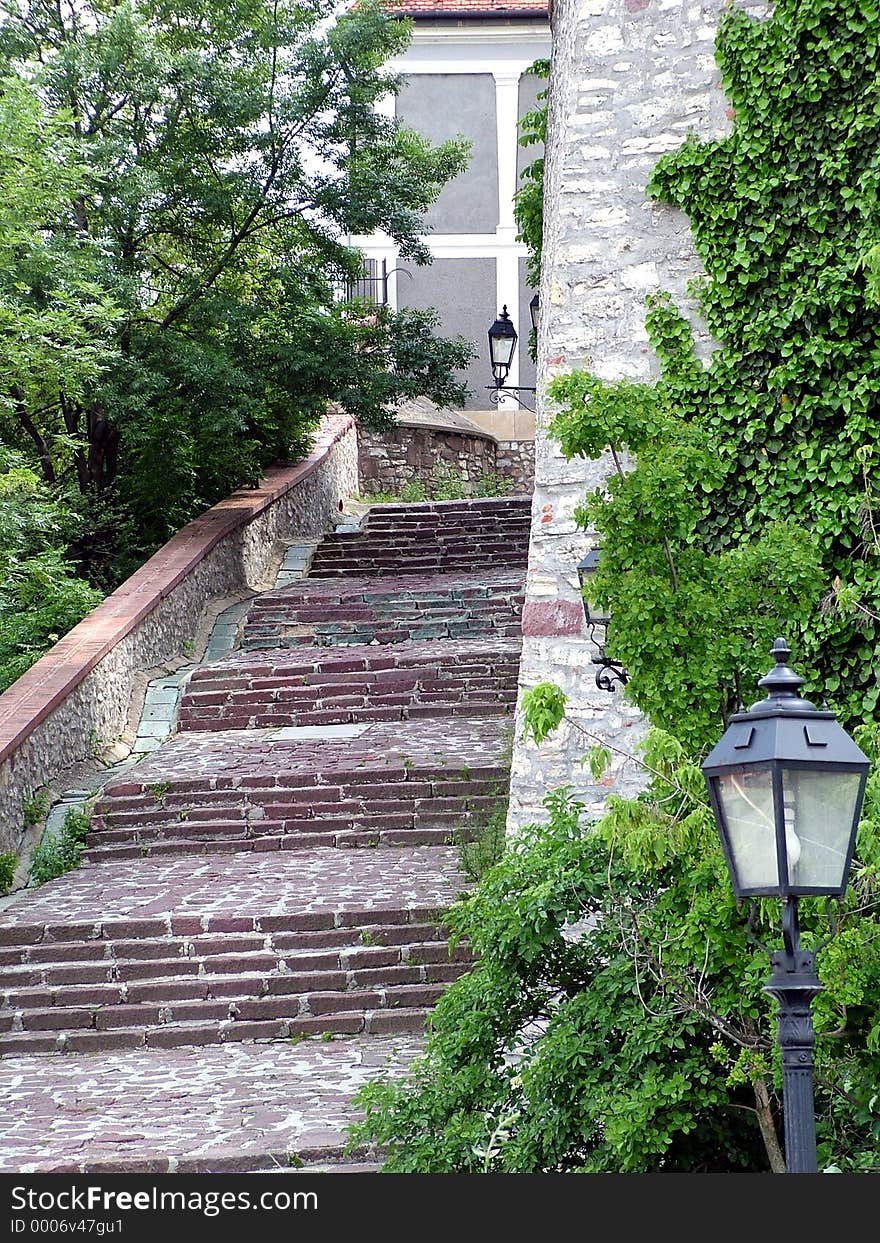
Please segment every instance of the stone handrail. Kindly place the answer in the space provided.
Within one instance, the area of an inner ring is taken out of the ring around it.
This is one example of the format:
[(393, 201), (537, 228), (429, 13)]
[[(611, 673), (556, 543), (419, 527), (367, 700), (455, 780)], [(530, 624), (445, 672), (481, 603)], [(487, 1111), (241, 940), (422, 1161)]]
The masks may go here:
[(287, 537), (320, 537), (345, 500), (358, 491), (356, 426), (348, 415), (329, 415), (322, 423), (309, 456), (295, 465), (271, 468), (256, 488), (241, 488), (187, 525), (0, 696), (0, 850), (19, 850), (24, 830), (23, 803), (67, 768), (89, 758), (97, 744), (108, 746), (125, 731), (139, 675), (183, 654), (185, 645), (192, 642), (211, 603), (253, 589), (266, 578), (279, 541)]

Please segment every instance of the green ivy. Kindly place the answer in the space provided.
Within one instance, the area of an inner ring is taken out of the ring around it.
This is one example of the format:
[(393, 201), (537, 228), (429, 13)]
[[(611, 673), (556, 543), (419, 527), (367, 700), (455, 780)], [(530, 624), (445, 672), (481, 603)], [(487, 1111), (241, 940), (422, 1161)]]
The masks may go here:
[(720, 468), (698, 527), (708, 548), (724, 552), (779, 519), (793, 522), (812, 535), (823, 554), (824, 606), (804, 621), (797, 650), (816, 690), (852, 723), (878, 703), (875, 651), (880, 635), (880, 545), (871, 483), (880, 463), (880, 306), (880, 7), (875, 0), (778, 0), (771, 17), (761, 22), (732, 7), (722, 15), (716, 55), (734, 118), (731, 134), (714, 142), (689, 141), (658, 162), (648, 192), (686, 212), (706, 275), (695, 287), (708, 329), (719, 344), (707, 368), (692, 366), (684, 321), (667, 307), (649, 314), (649, 329), (663, 366), (663, 378), (681, 420), (697, 422), (714, 439)]
[[(532, 287), (537, 289), (540, 279), (544, 202), (543, 184), (544, 172), (544, 158), (542, 154), (533, 160), (520, 173), (521, 184), (516, 192), (514, 200), (514, 216), (519, 230), (517, 239), (527, 246), (527, 278)], [(548, 111), (547, 104), (548, 90), (538, 92), (536, 108), (524, 114), (519, 123), (521, 147), (545, 143)], [(542, 79), (549, 78), (550, 62), (546, 59), (538, 59), (526, 70)]]

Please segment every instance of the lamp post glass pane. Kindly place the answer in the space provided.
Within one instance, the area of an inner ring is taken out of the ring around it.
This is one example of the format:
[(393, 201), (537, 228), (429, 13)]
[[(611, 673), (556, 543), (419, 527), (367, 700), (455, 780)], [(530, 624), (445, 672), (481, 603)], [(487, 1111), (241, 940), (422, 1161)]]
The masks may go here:
[[(837, 772), (826, 770), (790, 768), (783, 770), (783, 786), (786, 815), (790, 881), (794, 887), (835, 891), (843, 889), (851, 833), (862, 776), (856, 772)], [(790, 841), (789, 824), (796, 840)]]
[(728, 846), (736, 876), (736, 885), (740, 890), (773, 889), (778, 888), (778, 873), (772, 773), (770, 765), (748, 765), (721, 774), (714, 778), (716, 791), (722, 811)]
[(580, 563), (578, 569), (585, 609), (588, 623), (598, 626), (607, 626), (610, 619), (609, 614), (594, 598), (594, 576), (599, 564), (599, 549), (591, 549)]
[(491, 335), (490, 340), (491, 363), (495, 366), (500, 366), (508, 369), (511, 363), (516, 342), (516, 337), (511, 335)]

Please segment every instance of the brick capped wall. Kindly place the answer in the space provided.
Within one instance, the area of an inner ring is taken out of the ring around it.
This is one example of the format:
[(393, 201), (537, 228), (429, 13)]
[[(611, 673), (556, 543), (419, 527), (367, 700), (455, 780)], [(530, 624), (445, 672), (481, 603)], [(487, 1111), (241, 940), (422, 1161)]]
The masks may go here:
[(310, 456), (295, 466), (272, 468), (257, 488), (243, 488), (190, 523), (0, 696), (0, 850), (18, 850), (23, 830), (22, 803), (72, 765), (89, 757), (95, 744), (108, 745), (124, 730), (140, 673), (180, 656), (214, 601), (253, 589), (265, 576), (281, 539), (295, 535), (319, 537), (330, 525), (339, 505), (358, 490), (355, 422), (346, 415), (331, 415), (323, 423)]

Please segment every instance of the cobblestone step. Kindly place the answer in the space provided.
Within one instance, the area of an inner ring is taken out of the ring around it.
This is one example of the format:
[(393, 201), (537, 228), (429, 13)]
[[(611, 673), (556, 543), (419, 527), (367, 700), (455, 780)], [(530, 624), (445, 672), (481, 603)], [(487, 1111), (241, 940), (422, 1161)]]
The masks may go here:
[(494, 500), (388, 508), (372, 507), (359, 532), (327, 536), (319, 545), (310, 566), (310, 579), (347, 575), (355, 565), (359, 574), (386, 576), (396, 570), (406, 572), (415, 559), (425, 572), (443, 573), (493, 571), (501, 564), (526, 568), (531, 509), (529, 497), (500, 503)]
[[(523, 595), (523, 573), (499, 572), (493, 557), (485, 574), (460, 574), (456, 577), (421, 574), (347, 580), (344, 589), (335, 581), (312, 577), (285, 589), (256, 597), (246, 615), (241, 632), (241, 648), (247, 650), (282, 648), (384, 645), (422, 641), (472, 642), (480, 636), (520, 638)], [(409, 554), (393, 553), (392, 560), (405, 555), (410, 569), (413, 560)], [(339, 564), (350, 565), (348, 553)]]
[[(394, 971), (415, 970), (422, 981), (445, 978), (443, 973), (450, 965), (470, 961), (470, 953), (462, 946), (451, 954), (438, 926), (413, 927), (405, 924), (394, 930), (400, 937), (396, 945), (364, 945), (356, 929), (344, 950), (286, 950), (269, 940), (269, 947), (243, 948), (230, 936), (231, 947), (223, 950), (219, 937), (215, 954), (191, 953), (192, 944), (184, 940), (147, 940), (143, 958), (120, 955), (117, 945), (100, 943), (106, 956), (94, 962), (68, 961), (59, 950), (53, 962), (25, 962), (4, 968), (0, 982), (0, 1013), (62, 1005), (96, 1007), (149, 998), (146, 986), (159, 981), (175, 983), (167, 996), (197, 999), (210, 997), (216, 985), (226, 997), (240, 980), (240, 995), (292, 992), (301, 987), (317, 987), (316, 980), (321, 976), (325, 987), (345, 988), (361, 982), (394, 982)], [(420, 933), (433, 939), (418, 940)]]
[[(445, 989), (447, 983), (418, 980), (387, 985), (305, 991), (259, 996), (238, 993), (219, 997), (181, 997), (78, 1009), (71, 1007), (32, 1008), (0, 1015), (0, 1055), (18, 1052), (72, 1052), (144, 1047), (176, 1047), (242, 1040), (279, 1040), (337, 1033), (422, 1031), (426, 1015)], [(467, 968), (459, 964), (457, 975)]]

